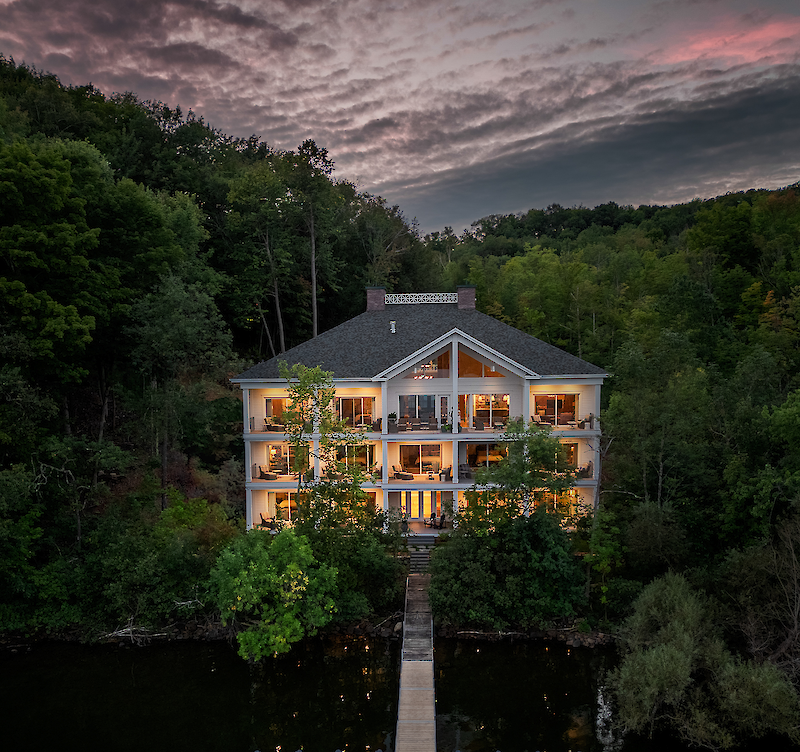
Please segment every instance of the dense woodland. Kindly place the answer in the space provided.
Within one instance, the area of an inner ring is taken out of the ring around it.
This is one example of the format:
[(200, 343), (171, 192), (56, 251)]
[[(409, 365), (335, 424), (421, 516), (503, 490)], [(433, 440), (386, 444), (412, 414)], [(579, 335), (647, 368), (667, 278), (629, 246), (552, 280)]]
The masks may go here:
[[(441, 578), (473, 576), (470, 613), (441, 602), (440, 618), (494, 628), (570, 617), (586, 628), (620, 629), (626, 635), (631, 669), (617, 678), (620, 693), (640, 694), (653, 644), (685, 673), (664, 678), (650, 706), (630, 709), (628, 725), (645, 730), (662, 716), (685, 721), (687, 737), (716, 748), (769, 728), (797, 734), (796, 694), (753, 719), (729, 703), (720, 676), (751, 698), (800, 676), (800, 189), (755, 190), (674, 206), (546, 207), (518, 215), (484, 217), (459, 236), (449, 228), (423, 237), (400, 209), (336, 176), (332, 155), (311, 140), (285, 153), (257, 138), (231, 139), (195, 114), (125, 93), (106, 96), (91, 86), (65, 87), (53, 76), (0, 59), (0, 630), (97, 636), (130, 622), (146, 627), (184, 618), (213, 618), (227, 601), (224, 571), (255, 546), (243, 532), (241, 405), (227, 378), (254, 362), (275, 355), (363, 311), (367, 284), (401, 292), (453, 290), (457, 284), (474, 283), (480, 310), (603, 367), (612, 375), (604, 388), (601, 511), (567, 537), (534, 515), (507, 528), (502, 555), (480, 535), (463, 536), (434, 564)], [(394, 608), (396, 566), (379, 564), (388, 541), (367, 527), (343, 545), (311, 526), (281, 549), (317, 571), (339, 620)], [(512, 580), (522, 595), (496, 598), (522, 564), (514, 551), (565, 550)], [(565, 582), (558, 593), (530, 596), (544, 576)], [(693, 643), (676, 641), (669, 627), (681, 618)]]

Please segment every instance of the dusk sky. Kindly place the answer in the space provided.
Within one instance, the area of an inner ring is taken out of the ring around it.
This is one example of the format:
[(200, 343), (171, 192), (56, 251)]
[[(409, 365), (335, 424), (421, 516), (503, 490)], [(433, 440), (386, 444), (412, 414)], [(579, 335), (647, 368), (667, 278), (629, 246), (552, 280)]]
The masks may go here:
[(796, 0), (605, 0), (233, 0), (227, 3), (204, 0), (0, 0), (0, 53), (56, 75), (66, 84), (92, 83), (106, 94), (126, 91), (194, 111), (233, 137), (256, 134), (276, 149), (294, 149), (307, 137), (328, 149), (338, 176), (399, 205), (408, 219), (417, 218), (423, 233), (450, 225), (458, 232), (487, 214), (516, 212), (548, 205), (674, 203), (754, 187), (778, 187), (800, 181), (800, 3)]

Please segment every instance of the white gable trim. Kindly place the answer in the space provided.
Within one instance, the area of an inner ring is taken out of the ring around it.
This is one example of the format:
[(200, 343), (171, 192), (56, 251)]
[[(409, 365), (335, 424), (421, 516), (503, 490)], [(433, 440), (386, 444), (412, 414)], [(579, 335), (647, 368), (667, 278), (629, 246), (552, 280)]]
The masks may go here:
[[(373, 377), (372, 381), (387, 381), (413, 365), (419, 360), (431, 354), (445, 345), (454, 341), (458, 344), (468, 345), (482, 356), (500, 363), (508, 370), (520, 377), (539, 380), (541, 376), (476, 339), (457, 328), (454, 328), (408, 356)], [(457, 368), (457, 363), (450, 367)]]

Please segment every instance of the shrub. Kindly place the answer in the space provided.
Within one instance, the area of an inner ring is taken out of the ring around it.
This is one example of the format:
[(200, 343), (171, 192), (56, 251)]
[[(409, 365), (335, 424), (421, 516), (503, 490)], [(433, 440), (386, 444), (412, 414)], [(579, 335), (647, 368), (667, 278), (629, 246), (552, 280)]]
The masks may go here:
[(449, 543), (435, 550), (431, 564), (432, 579), (429, 591), (430, 602), (435, 616), (444, 622), (500, 629), (512, 623), (525, 627), (539, 625), (554, 618), (572, 615), (583, 596), (583, 577), (579, 564), (571, 553), (568, 536), (559, 526), (557, 518), (541, 510), (527, 517), (517, 517), (501, 525), (490, 536), (473, 536), (456, 532)]

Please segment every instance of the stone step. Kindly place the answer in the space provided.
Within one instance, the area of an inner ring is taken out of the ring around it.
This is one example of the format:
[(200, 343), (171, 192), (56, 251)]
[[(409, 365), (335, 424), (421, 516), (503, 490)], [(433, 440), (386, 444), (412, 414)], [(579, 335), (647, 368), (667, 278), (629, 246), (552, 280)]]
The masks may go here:
[(422, 550), (416, 551), (412, 550), (410, 556), (410, 565), (409, 569), (410, 573), (423, 573), (427, 571), (430, 560), (430, 553), (426, 550)]

